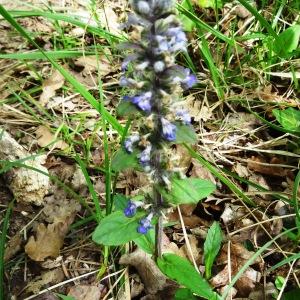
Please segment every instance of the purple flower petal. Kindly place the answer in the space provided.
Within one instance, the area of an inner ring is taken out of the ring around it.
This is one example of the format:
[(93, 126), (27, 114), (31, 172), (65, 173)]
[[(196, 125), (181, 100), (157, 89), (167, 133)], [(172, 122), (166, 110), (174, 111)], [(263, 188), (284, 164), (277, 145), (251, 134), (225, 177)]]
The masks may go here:
[(176, 126), (170, 122), (166, 119), (165, 118), (161, 118), (162, 130), (162, 134), (163, 138), (167, 140), (168, 141), (172, 141), (176, 140)]

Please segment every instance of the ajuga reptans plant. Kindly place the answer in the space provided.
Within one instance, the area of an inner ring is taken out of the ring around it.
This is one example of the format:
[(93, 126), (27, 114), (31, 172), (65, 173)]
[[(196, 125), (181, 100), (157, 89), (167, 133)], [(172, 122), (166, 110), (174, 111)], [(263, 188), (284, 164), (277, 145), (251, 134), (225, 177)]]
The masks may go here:
[[(131, 4), (136, 14), (128, 16), (127, 27), (135, 28), (131, 42), (121, 45), (124, 50), (129, 50), (122, 64), (123, 75), (120, 80), (120, 86), (128, 88), (128, 93), (122, 100), (134, 106), (140, 113), (137, 119), (139, 130), (128, 136), (124, 143), (125, 150), (129, 153), (136, 152), (141, 166), (153, 184), (152, 204), (148, 208), (148, 215), (140, 220), (137, 231), (144, 235), (152, 227), (151, 220), (154, 216), (160, 217), (161, 209), (166, 206), (160, 191), (163, 187), (167, 192), (171, 187), (171, 180), (173, 176), (183, 177), (178, 166), (178, 161), (172, 158), (170, 150), (171, 144), (176, 143), (179, 125), (191, 126), (191, 118), (182, 99), (182, 91), (192, 87), (197, 81), (196, 76), (188, 69), (176, 64), (175, 57), (179, 52), (187, 51), (187, 38), (174, 12), (174, 4), (172, 0), (154, 0), (146, 1), (132, 0)], [(134, 216), (139, 206), (143, 206), (143, 203), (130, 200), (124, 212), (127, 217)]]
[(120, 84), (124, 89), (125, 93), (118, 107), (119, 115), (130, 115), (132, 122), (131, 129), (125, 138), (122, 147), (112, 159), (112, 169), (118, 172), (128, 167), (137, 168), (145, 172), (153, 188), (140, 195), (132, 196), (124, 202), (121, 210), (120, 205), (116, 206), (115, 212), (102, 219), (92, 236), (95, 242), (106, 245), (120, 245), (129, 241), (133, 240), (138, 244), (137, 239), (144, 236), (150, 237), (155, 226), (155, 257), (161, 257), (160, 243), (162, 232), (162, 217), (166, 208), (173, 207), (180, 204), (195, 203), (207, 196), (214, 190), (215, 186), (206, 180), (194, 178), (187, 178), (180, 167), (181, 158), (174, 154), (174, 145), (182, 143), (196, 143), (197, 137), (192, 126), (192, 121), (183, 98), (183, 92), (197, 83), (196, 76), (188, 69), (176, 62), (176, 57), (181, 57), (183, 53), (187, 51), (187, 38), (175, 13), (173, 0), (154, 0), (144, 1), (132, 0), (131, 3), (134, 13), (128, 15), (128, 20), (123, 27), (130, 33), (129, 41), (121, 44), (120, 48), (124, 54)]

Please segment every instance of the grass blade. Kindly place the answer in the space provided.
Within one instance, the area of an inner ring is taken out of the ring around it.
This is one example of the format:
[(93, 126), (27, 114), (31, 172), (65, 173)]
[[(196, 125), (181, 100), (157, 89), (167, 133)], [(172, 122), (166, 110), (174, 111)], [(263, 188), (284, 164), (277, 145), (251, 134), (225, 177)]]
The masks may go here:
[(205, 167), (215, 176), (229, 188), (247, 204), (255, 207), (256, 205), (248, 196), (244, 194), (244, 192), (235, 185), (229, 178), (222, 174), (223, 172), (212, 165), (207, 161), (200, 155), (194, 151), (191, 147), (185, 144), (184, 145), (187, 150), (188, 150), (192, 157), (196, 159)]
[(198, 26), (206, 31), (210, 32), (217, 37), (227, 43), (233, 46), (234, 44), (234, 40), (231, 39), (226, 36), (217, 30), (213, 28), (207, 24), (203, 21), (199, 19), (196, 15), (192, 13), (181, 5), (177, 3), (177, 7), (179, 11), (180, 12), (186, 16), (196, 24), (196, 26)]
[(244, 0), (238, 0), (238, 2), (239, 2), (253, 15), (268, 32), (268, 33), (272, 36), (277, 40), (278, 36), (277, 34), (272, 27), (264, 17), (255, 9), (253, 5), (251, 5), (248, 1)]
[[(101, 106), (99, 102), (89, 92), (85, 87), (74, 78), (71, 74), (58, 64), (55, 60), (48, 56), (46, 52), (37, 44), (23, 28), (23, 27), (18, 24), (14, 19), (2, 5), (0, 5), (0, 13), (17, 31), (33, 45), (38, 49), (53, 66), (55, 68), (63, 75), (66, 80), (70, 82), (79, 93), (101, 114)], [(114, 129), (120, 134), (124, 133), (123, 132), (123, 127), (119, 123), (107, 110), (103, 108), (102, 111), (102, 117), (111, 124)]]
[(10, 216), (13, 208), (14, 203), (14, 199), (8, 206), (8, 207), (5, 214), (4, 221), (3, 219), (2, 232), (0, 238), (0, 300), (5, 299), (4, 296), (4, 260), (5, 244), (7, 231), (9, 223)]
[[(33, 51), (35, 52), (22, 53), (18, 53), (0, 54), (0, 58), (3, 59), (28, 60), (34, 60), (43, 59), (43, 60), (47, 59), (44, 54), (39, 51)], [(49, 57), (53, 59), (57, 59), (74, 58), (83, 56), (82, 49), (81, 51), (77, 50), (58, 50), (54, 51), (47, 51), (48, 58)], [(84, 54), (85, 56), (92, 55), (95, 53), (87, 50)]]
[(16, 18), (25, 17), (36, 17), (38, 16), (47, 18), (53, 20), (66, 22), (84, 29), (91, 33), (92, 33), (105, 38), (110, 41), (111, 41), (111, 39), (119, 40), (121, 38), (103, 29), (99, 26), (100, 27), (90, 25), (77, 19), (76, 16), (68, 16), (65, 14), (55, 13), (36, 10), (37, 11), (31, 10), (33, 11), (20, 11), (14, 10), (7, 12), (11, 15)]

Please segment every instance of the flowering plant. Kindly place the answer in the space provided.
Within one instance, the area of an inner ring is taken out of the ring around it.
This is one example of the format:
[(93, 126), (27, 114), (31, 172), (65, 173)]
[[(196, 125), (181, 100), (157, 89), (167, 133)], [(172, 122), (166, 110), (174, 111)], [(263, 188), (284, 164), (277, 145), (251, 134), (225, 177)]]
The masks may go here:
[(135, 13), (128, 16), (128, 20), (122, 27), (131, 29), (131, 40), (120, 45), (120, 49), (126, 53), (121, 67), (122, 73), (119, 84), (126, 89), (127, 93), (122, 99), (118, 109), (119, 114), (128, 115), (133, 115), (134, 125), (135, 130), (125, 138), (122, 149), (118, 151), (113, 159), (113, 167), (117, 172), (127, 168), (142, 169), (147, 175), (154, 189), (137, 201), (133, 197), (123, 203), (122, 216), (120, 210), (114, 213), (117, 219), (113, 223), (111, 215), (103, 219), (94, 234), (94, 240), (99, 243), (106, 244), (116, 244), (111, 240), (107, 239), (105, 232), (107, 220), (111, 221), (109, 228), (116, 224), (122, 223), (126, 224), (130, 223), (133, 229), (131, 233), (127, 230), (123, 239), (116, 239), (119, 244), (138, 238), (142, 234), (146, 234), (156, 225), (156, 256), (161, 256), (160, 243), (162, 227), (162, 212), (164, 208), (184, 203), (196, 203), (210, 194), (215, 188), (211, 182), (205, 180), (193, 178), (186, 178), (180, 167), (180, 157), (173, 157), (171, 148), (174, 144), (187, 143), (195, 143), (197, 137), (192, 126), (192, 120), (182, 98), (182, 93), (197, 83), (197, 78), (190, 70), (177, 64), (175, 58), (178, 53), (187, 51), (187, 38), (174, 12), (174, 0), (132, 0), (131, 4)]
[[(216, 187), (209, 181), (195, 178), (187, 178), (180, 167), (180, 157), (173, 157), (171, 148), (176, 144), (188, 143), (192, 144), (196, 142), (197, 137), (192, 126), (192, 120), (182, 98), (182, 93), (197, 83), (197, 78), (190, 70), (177, 64), (175, 60), (176, 55), (187, 50), (187, 38), (175, 14), (173, 0), (132, 0), (131, 4), (135, 14), (129, 14), (127, 22), (123, 27), (131, 30), (131, 40), (122, 44), (119, 48), (127, 54), (121, 66), (122, 74), (119, 84), (127, 90), (126, 94), (122, 99), (118, 108), (119, 115), (131, 115), (134, 130), (125, 138), (122, 147), (115, 155), (112, 162), (113, 169), (118, 172), (128, 168), (136, 168), (145, 172), (152, 186), (152, 190), (145, 195), (127, 198), (120, 195), (115, 196), (116, 211), (104, 218), (97, 227), (93, 235), (94, 241), (100, 244), (109, 245), (119, 245), (132, 240), (145, 251), (152, 254), (157, 258), (161, 257), (162, 218), (164, 209), (170, 207), (185, 203), (197, 203), (202, 199), (208, 196)], [(152, 242), (153, 247), (143, 241), (143, 235)]]

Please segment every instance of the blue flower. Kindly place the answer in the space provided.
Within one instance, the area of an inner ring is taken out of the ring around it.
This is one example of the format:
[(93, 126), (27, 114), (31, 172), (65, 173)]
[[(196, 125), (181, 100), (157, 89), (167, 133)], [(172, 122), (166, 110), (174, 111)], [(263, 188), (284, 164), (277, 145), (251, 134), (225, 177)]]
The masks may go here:
[(162, 61), (158, 61), (156, 62), (155, 62), (153, 66), (156, 73), (158, 73), (162, 72), (165, 68), (165, 63)]
[(149, 112), (151, 111), (151, 104), (152, 92), (148, 91), (140, 95), (135, 96), (131, 98), (132, 103), (138, 106), (142, 111)]
[(140, 156), (140, 160), (139, 160), (141, 165), (145, 168), (149, 166), (151, 158), (151, 151), (152, 147), (153, 146), (149, 145), (141, 152)]
[(151, 221), (153, 217), (153, 213), (151, 213), (146, 217), (144, 218), (139, 221), (140, 225), (138, 226), (137, 231), (142, 234), (147, 234), (148, 230), (152, 228), (151, 223)]
[(125, 149), (128, 153), (132, 153), (133, 151), (133, 147), (134, 143), (138, 142), (140, 139), (139, 135), (133, 135), (131, 136), (130, 136), (125, 140), (124, 145)]
[(162, 132), (162, 137), (168, 141), (174, 141), (176, 138), (176, 126), (170, 122), (166, 119), (165, 118), (161, 118)]
[(188, 69), (186, 69), (186, 77), (182, 80), (181, 84), (183, 89), (185, 89), (185, 90), (190, 88), (197, 83), (197, 78), (194, 74), (190, 74), (190, 70)]
[(125, 216), (129, 218), (134, 216), (136, 214), (137, 208), (138, 207), (137, 204), (130, 200), (129, 200), (125, 209), (124, 208), (124, 212)]
[(137, 4), (137, 10), (142, 14), (149, 14), (150, 10), (150, 8), (149, 4), (145, 1), (138, 1)]
[(188, 112), (188, 111), (184, 109), (179, 109), (181, 110), (176, 111), (176, 116), (180, 118), (182, 120), (183, 124), (188, 125), (192, 124), (191, 123), (191, 117)]

